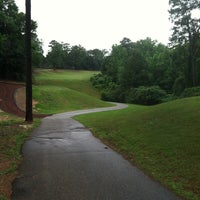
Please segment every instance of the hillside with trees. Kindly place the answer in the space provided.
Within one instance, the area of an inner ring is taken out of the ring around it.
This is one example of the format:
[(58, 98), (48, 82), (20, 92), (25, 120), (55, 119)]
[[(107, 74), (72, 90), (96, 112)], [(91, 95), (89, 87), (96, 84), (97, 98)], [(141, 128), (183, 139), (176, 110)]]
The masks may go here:
[[(200, 59), (200, 20), (198, 16), (193, 15), (194, 11), (199, 11), (200, 7), (200, 2), (196, 0), (189, 1), (185, 0), (179, 1), (173, 0), (169, 0), (169, 15), (173, 26), (169, 45), (165, 45), (149, 38), (144, 39), (134, 42), (125, 37), (121, 40), (119, 44), (113, 44), (111, 51), (97, 49), (87, 50), (82, 45), (76, 45), (72, 46), (68, 43), (52, 40), (49, 44), (50, 49), (45, 57), (43, 55), (42, 44), (36, 35), (37, 23), (32, 20), (32, 46), (33, 66), (38, 67), (56, 69), (95, 70), (101, 71), (91, 79), (94, 86), (100, 90), (104, 100), (134, 103), (139, 103), (147, 105), (152, 105), (178, 97), (183, 96), (191, 96), (200, 94)], [(19, 13), (14, 0), (0, 0), (0, 79), (23, 80), (25, 72), (24, 61), (25, 50), (24, 39), (25, 13)]]

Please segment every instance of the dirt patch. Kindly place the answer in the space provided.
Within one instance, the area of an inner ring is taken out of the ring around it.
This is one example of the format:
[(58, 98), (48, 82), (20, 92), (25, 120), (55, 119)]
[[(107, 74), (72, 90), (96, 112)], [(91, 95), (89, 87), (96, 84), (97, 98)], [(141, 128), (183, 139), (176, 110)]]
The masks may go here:
[[(21, 110), (25, 112), (26, 108), (26, 89), (27, 88), (24, 87), (16, 89), (14, 96), (14, 101), (15, 99), (16, 104)], [(36, 105), (38, 102), (33, 99), (32, 103), (33, 109), (34, 112), (37, 113), (37, 111), (35, 107), (36, 107)]]
[[(3, 115), (1, 116), (0, 114), (0, 121), (7, 121), (8, 120), (8, 116), (7, 115)], [(3, 111), (2, 110), (2, 112), (3, 112)]]
[[(10, 82), (0, 81), (0, 109), (8, 113), (10, 113), (16, 115), (20, 117), (25, 117), (25, 85), (22, 83)], [(45, 117), (46, 116), (50, 116), (47, 114), (34, 114), (34, 117), (41, 118)], [(33, 101), (33, 102), (33, 108), (39, 102)], [(34, 110), (32, 111), (36, 112), (38, 111)]]
[(14, 96), (16, 89), (23, 87), (24, 87), (24, 84), (12, 82), (0, 82), (0, 100), (1, 98), (0, 105), (0, 109), (1, 109), (6, 112), (17, 115), (21, 117), (24, 117), (25, 115), (24, 111), (23, 111), (20, 109), (19, 109), (14, 100)]
[(17, 106), (22, 110), (25, 111), (26, 98), (25, 87), (21, 87), (21, 88), (16, 89), (14, 96), (15, 101)]
[[(18, 172), (14, 172), (12, 173), (5, 173), (5, 175), (0, 175), (0, 194), (3, 195), (8, 199), (10, 199), (10, 196), (12, 192), (12, 184), (11, 184), (16, 177), (17, 173)], [(10, 161), (1, 161), (0, 164), (0, 170), (1, 172), (4, 171), (8, 170), (11, 165)]]

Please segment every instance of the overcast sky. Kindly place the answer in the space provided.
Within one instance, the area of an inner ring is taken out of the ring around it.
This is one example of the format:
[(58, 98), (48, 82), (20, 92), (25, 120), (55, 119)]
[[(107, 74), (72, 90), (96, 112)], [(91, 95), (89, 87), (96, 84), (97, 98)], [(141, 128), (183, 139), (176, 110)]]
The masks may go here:
[[(169, 19), (168, 8), (168, 0), (32, 0), (32, 19), (38, 22), (38, 27), (37, 32), (39, 38), (43, 41), (45, 53), (47, 51), (49, 42), (52, 40), (56, 40), (59, 42), (69, 43), (71, 45), (76, 45), (80, 44), (88, 50), (96, 48), (110, 50), (113, 44), (118, 44), (125, 37), (127, 37), (133, 41), (135, 41), (149, 37), (162, 43), (167, 45), (170, 34), (171, 25)], [(15, 0), (16, 3), (20, 10), (20, 11), (25, 12), (25, 0)]]

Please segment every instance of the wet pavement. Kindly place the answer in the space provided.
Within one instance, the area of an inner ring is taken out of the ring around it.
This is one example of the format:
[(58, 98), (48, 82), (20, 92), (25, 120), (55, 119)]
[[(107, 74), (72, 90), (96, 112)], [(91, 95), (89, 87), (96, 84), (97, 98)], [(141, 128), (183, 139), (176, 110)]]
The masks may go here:
[(179, 200), (176, 196), (163, 187), (158, 183), (153, 181), (123, 158), (122, 156), (115, 152), (92, 135), (90, 131), (81, 124), (70, 117), (83, 113), (120, 109), (127, 106), (123, 104), (117, 104), (117, 107), (79, 111), (59, 114), (44, 118), (40, 126), (36, 128), (30, 137), (25, 143), (23, 147), (23, 153), (24, 159), (19, 170), (19, 174), (13, 184), (12, 200)]

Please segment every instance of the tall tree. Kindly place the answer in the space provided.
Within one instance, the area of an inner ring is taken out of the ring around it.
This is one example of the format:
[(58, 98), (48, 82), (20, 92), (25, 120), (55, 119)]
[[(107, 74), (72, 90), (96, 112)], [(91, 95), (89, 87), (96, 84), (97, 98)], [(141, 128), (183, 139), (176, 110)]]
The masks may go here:
[[(0, 0), (0, 79), (20, 80), (24, 80), (25, 78), (25, 13), (19, 13), (18, 8), (14, 0)], [(42, 57), (42, 53), (41, 44), (37, 37), (36, 31), (37, 27), (37, 23), (32, 20), (31, 23), (32, 42), (33, 64), (38, 65), (38, 61), (39, 57)]]
[(200, 19), (193, 16), (193, 12), (200, 9), (200, 1), (198, 0), (169, 0), (170, 10), (169, 10), (171, 21), (174, 23), (172, 36), (171, 41), (173, 45), (180, 45), (187, 46), (188, 50), (188, 65), (186, 78), (187, 86), (196, 86), (198, 83), (197, 70), (197, 65), (200, 48)]
[(106, 52), (105, 50), (94, 49), (92, 50), (87, 51), (88, 59), (89, 60), (88, 65), (88, 69), (95, 70), (100, 70), (102, 66), (105, 56)]
[(86, 63), (87, 57), (87, 52), (85, 48), (80, 45), (76, 45), (71, 47), (71, 51), (69, 53), (69, 65), (70, 65), (72, 69), (78, 70), (83, 69), (87, 69), (87, 61)]
[(49, 66), (50, 67), (54, 69), (61, 69), (65, 67), (65, 58), (66, 54), (65, 53), (66, 47), (67, 45), (63, 43), (60, 43), (54, 40), (52, 40), (49, 45), (50, 49), (51, 48), (47, 55), (46, 59)]
[(24, 14), (20, 13), (18, 13), (18, 9), (14, 1), (15, 0), (0, 0), (0, 78), (5, 79), (23, 79), (24, 77), (24, 67), (25, 63), (24, 59), (24, 38), (22, 33), (22, 29), (24, 32)]

